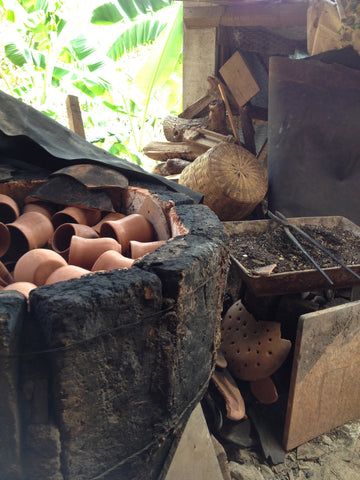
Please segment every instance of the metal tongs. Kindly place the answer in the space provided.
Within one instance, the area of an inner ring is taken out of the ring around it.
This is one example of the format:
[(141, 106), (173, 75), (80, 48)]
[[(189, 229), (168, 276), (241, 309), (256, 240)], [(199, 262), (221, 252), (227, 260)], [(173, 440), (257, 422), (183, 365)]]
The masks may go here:
[(314, 265), (319, 272), (326, 278), (330, 285), (334, 284), (333, 282), (325, 272), (310, 255), (291, 232), (290, 229), (291, 227), (292, 229), (321, 250), (330, 257), (336, 262), (359, 280), (360, 280), (360, 276), (351, 269), (339, 259), (319, 243), (313, 238), (296, 225), (292, 224), (283, 214), (278, 211), (275, 212), (275, 214), (268, 210), (268, 215), (271, 219), (275, 221), (284, 227), (284, 230), (287, 235), (293, 242), (304, 254)]

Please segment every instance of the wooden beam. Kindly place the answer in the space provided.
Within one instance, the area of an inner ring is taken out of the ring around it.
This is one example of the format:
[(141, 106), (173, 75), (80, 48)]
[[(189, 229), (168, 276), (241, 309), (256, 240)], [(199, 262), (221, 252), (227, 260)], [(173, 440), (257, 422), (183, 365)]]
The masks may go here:
[(278, 4), (279, 3), (262, 2), (246, 3), (234, 5), (200, 6), (187, 6), (184, 3), (183, 18), (185, 26), (189, 29), (199, 29), (222, 26), (267, 26), (271, 27), (288, 26), (301, 26), (306, 25), (308, 1), (305, 0), (294, 3)]
[(83, 125), (80, 107), (78, 97), (73, 95), (68, 95), (66, 99), (66, 106), (70, 129), (74, 132), (80, 136), (85, 139), (85, 133)]

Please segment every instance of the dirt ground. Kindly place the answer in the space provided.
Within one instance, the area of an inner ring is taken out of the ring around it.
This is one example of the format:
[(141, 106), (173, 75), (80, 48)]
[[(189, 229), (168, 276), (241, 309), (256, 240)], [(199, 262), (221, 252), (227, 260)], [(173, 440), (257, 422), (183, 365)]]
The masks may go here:
[(353, 420), (296, 448), (286, 454), (285, 461), (275, 466), (268, 463), (264, 458), (257, 444), (249, 448), (231, 447), (227, 446), (226, 449), (229, 463), (228, 464), (232, 480), (303, 480), (307, 479), (316, 480), (360, 480), (360, 420)]

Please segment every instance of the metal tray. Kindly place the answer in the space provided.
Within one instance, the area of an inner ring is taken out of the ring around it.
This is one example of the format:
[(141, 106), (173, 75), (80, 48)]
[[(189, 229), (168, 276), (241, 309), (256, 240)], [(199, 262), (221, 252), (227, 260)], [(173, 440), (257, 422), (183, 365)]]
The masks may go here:
[[(309, 291), (315, 291), (325, 289), (329, 289), (329, 285), (325, 278), (315, 269), (277, 273), (272, 274), (266, 277), (253, 274), (244, 267), (239, 260), (234, 257), (230, 252), (231, 264), (236, 269), (239, 276), (253, 293), (258, 296), (279, 295)], [(323, 217), (298, 217), (288, 219), (293, 223), (300, 226), (309, 225), (319, 225), (327, 227), (340, 227), (360, 237), (360, 227), (344, 217), (340, 216), (325, 216)], [(224, 227), (230, 237), (235, 234), (262, 233), (269, 229), (270, 223), (275, 224), (270, 220), (249, 220), (251, 221), (223, 222)], [(335, 284), (331, 287), (338, 289), (351, 287), (360, 284), (358, 280), (343, 268), (339, 266), (340, 267), (324, 268), (324, 270)], [(360, 265), (348, 265), (351, 269), (360, 275)]]

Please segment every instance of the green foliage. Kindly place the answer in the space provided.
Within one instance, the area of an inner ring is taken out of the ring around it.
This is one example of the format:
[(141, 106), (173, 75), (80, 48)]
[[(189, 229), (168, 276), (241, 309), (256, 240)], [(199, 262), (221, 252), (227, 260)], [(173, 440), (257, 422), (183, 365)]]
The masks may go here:
[(66, 94), (77, 94), (82, 108), (85, 131), (88, 139), (118, 155), (140, 164), (142, 160), (141, 147), (144, 138), (152, 139), (165, 108), (177, 109), (181, 106), (181, 90), (182, 4), (166, 0), (119, 0), (96, 5), (90, 13), (87, 1), (57, 0), (0, 0), (0, 21), (3, 31), (1, 46), (3, 53), (0, 63), (0, 88), (21, 99), (61, 122), (66, 123), (63, 112)]

